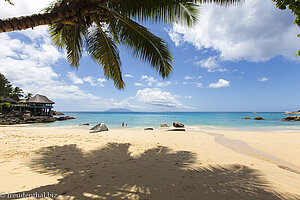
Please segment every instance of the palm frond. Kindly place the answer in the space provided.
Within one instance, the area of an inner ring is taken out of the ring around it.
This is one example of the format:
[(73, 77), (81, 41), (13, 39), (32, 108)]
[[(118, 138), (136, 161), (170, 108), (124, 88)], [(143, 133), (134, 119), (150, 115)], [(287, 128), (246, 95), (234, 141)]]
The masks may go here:
[(168, 23), (175, 22), (187, 25), (194, 25), (199, 13), (198, 5), (205, 3), (213, 3), (224, 6), (235, 4), (243, 0), (153, 0), (149, 1), (123, 0), (108, 1), (108, 7), (112, 8), (112, 9), (117, 11), (124, 16), (130, 18), (134, 18), (140, 21), (160, 22), (164, 22)]
[[(112, 8), (112, 9), (117, 11), (124, 16), (130, 18), (134, 18), (140, 21), (161, 22), (171, 23), (175, 21), (179, 23), (183, 23), (188, 25), (192, 25), (198, 14), (198, 10), (196, 9), (197, 5), (193, 1), (183, 0), (164, 0), (166, 1), (158, 0), (147, 1), (125, 0), (118, 0), (114, 1), (110, 1), (108, 7)], [(183, 15), (181, 14), (186, 13)]]
[(119, 89), (123, 89), (125, 85), (125, 84), (122, 77), (121, 67), (121, 63), (118, 50), (117, 47), (110, 36), (104, 31), (98, 22), (96, 22), (98, 27), (97, 30), (94, 26), (94, 28), (90, 28), (88, 33), (86, 37), (87, 37), (87, 50), (89, 53), (92, 59), (103, 67), (103, 69), (105, 77), (109, 79), (113, 79), (115, 86)]
[(77, 68), (79, 64), (79, 61), (82, 55), (83, 47), (83, 39), (85, 32), (84, 28), (78, 26), (62, 24), (55, 24), (50, 26), (49, 25), (50, 36), (52, 40), (55, 45), (56, 46), (60, 48), (65, 48), (67, 52), (67, 59), (71, 66)]
[(168, 46), (165, 41), (151, 33), (148, 29), (129, 19), (110, 9), (111, 15), (109, 29), (114, 38), (122, 44), (128, 47), (132, 51), (133, 55), (150, 64), (150, 66), (157, 70), (162, 77), (165, 78), (169, 76), (172, 71), (173, 58), (171, 54)]

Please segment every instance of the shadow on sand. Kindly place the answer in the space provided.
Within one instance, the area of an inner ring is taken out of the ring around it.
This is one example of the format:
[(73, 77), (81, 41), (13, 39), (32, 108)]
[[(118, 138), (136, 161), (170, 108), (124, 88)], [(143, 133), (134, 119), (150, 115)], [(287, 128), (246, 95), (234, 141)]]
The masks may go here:
[[(190, 165), (196, 162), (196, 156), (193, 152), (181, 151), (174, 152), (167, 147), (160, 146), (146, 151), (138, 157), (131, 157), (129, 150), (130, 144), (109, 143), (105, 147), (85, 153), (74, 145), (57, 146), (53, 146), (41, 149), (38, 153), (40, 157), (32, 161), (30, 168), (40, 173), (54, 175), (60, 174), (63, 178), (59, 179), (57, 184), (43, 186), (27, 191), (21, 191), (27, 193), (35, 193), (52, 192), (60, 195), (58, 199), (77, 199), (81, 200), (96, 199), (118, 200), (121, 199), (153, 199), (158, 200), (181, 199), (193, 200), (198, 199), (204, 200), (247, 199), (258, 199), (271, 200), (282, 199), (280, 195), (271, 188), (266, 181), (264, 181), (258, 171), (241, 165), (217, 166), (211, 166), (208, 168), (191, 169)], [(288, 195), (293, 199), (298, 197)]]

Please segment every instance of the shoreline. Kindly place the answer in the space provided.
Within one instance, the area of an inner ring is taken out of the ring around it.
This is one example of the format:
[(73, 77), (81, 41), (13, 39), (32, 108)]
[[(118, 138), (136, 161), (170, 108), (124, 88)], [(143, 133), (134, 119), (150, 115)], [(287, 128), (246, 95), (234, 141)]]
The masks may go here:
[[(198, 131), (173, 132), (156, 129), (149, 131), (129, 128), (111, 129), (106, 132), (90, 134), (87, 129), (63, 129), (31, 127), (0, 127), (0, 135), (6, 135), (6, 137), (0, 137), (0, 177), (2, 181), (0, 187), (3, 192), (38, 192), (47, 191), (57, 193), (65, 197), (88, 198), (80, 196), (83, 192), (103, 196), (105, 192), (115, 193), (119, 191), (129, 199), (136, 199), (144, 197), (151, 199), (172, 199), (168, 195), (175, 198), (183, 195), (184, 199), (196, 199), (200, 194), (206, 199), (224, 199), (224, 195), (228, 198), (252, 199), (253, 197), (267, 199), (296, 199), (300, 197), (300, 175), (293, 165), (300, 167), (300, 131), (293, 133), (253, 131), (212, 130), (208, 132)], [(136, 192), (136, 187), (149, 188), (148, 192), (132, 193), (132, 196), (126, 196), (124, 192), (125, 185), (130, 185), (129, 191)], [(82, 180), (74, 174), (83, 170), (88, 177)], [(94, 192), (97, 181), (107, 186)], [(224, 145), (215, 141), (222, 136), (226, 140)], [(217, 192), (212, 192), (209, 188), (203, 187), (203, 183), (209, 185)], [(254, 149), (265, 154), (258, 154), (253, 156)], [(253, 149), (249, 152), (248, 150), (243, 142)], [(248, 185), (246, 189), (240, 186), (244, 184)], [(178, 175), (191, 178), (182, 179)], [(187, 186), (195, 189), (185, 190)], [(278, 158), (286, 162), (281, 163), (277, 159)], [(161, 187), (158, 192), (154, 187)], [(109, 195), (108, 200), (114, 197)], [(220, 184), (222, 182), (227, 183), (226, 185)], [(174, 188), (168, 186), (174, 184)], [(217, 135), (208, 135), (213, 133)], [(207, 177), (215, 177), (211, 179)]]

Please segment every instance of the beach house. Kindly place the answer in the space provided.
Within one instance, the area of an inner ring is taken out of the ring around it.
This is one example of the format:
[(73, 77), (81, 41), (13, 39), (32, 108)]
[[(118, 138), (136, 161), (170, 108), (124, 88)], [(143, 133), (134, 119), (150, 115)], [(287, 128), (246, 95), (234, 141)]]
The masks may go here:
[(30, 111), (31, 114), (37, 116), (50, 116), (51, 112), (52, 107), (53, 109), (53, 104), (55, 104), (56, 103), (50, 100), (45, 96), (43, 95), (38, 94), (28, 100), (24, 100), (26, 99), (20, 101), (19, 104), (14, 106), (14, 110), (25, 111)]

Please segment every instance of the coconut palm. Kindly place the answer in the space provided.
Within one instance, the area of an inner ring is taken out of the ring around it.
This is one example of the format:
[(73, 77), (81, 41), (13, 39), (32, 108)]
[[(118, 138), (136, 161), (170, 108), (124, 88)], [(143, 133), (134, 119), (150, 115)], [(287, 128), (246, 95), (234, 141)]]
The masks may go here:
[(28, 100), (34, 95), (32, 93), (28, 93), (24, 95), (24, 97), (27, 101)]
[(16, 101), (19, 101), (22, 96), (23, 98), (23, 93), (24, 93), (22, 89), (18, 87), (15, 87), (12, 92), (10, 96), (12, 96), (10, 97)]
[(124, 89), (124, 82), (122, 78), (121, 67), (121, 63), (118, 50), (117, 45), (125, 45), (132, 53), (136, 57), (150, 64), (163, 78), (167, 78), (171, 74), (173, 59), (168, 46), (165, 41), (153, 34), (146, 28), (134, 21), (135, 20), (143, 22), (147, 21), (156, 22), (165, 22), (170, 23), (175, 22), (192, 26), (197, 21), (197, 3), (210, 2), (214, 2), (221, 5), (226, 5), (234, 3), (240, 0), (134, 0), (58, 0), (53, 3), (40, 14), (16, 18), (12, 18), (0, 20), (0, 33), (31, 28), (41, 25), (49, 25), (50, 35), (55, 45), (67, 51), (67, 59), (71, 66), (77, 69), (84, 47), (92, 59), (103, 67), (104, 74), (107, 79), (113, 79), (115, 86), (119, 89)]

